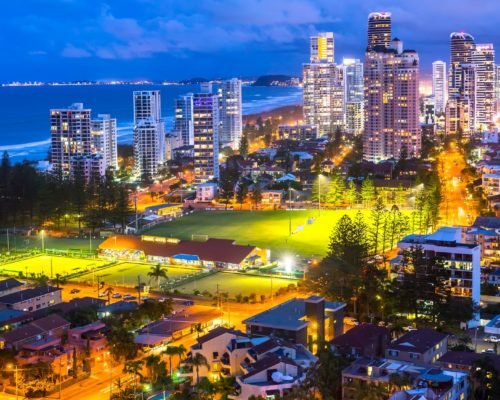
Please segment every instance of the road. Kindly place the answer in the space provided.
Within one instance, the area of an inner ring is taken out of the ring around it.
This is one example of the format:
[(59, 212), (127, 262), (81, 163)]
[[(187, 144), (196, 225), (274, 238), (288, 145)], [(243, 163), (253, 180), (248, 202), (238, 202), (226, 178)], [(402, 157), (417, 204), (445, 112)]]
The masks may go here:
[(477, 205), (467, 190), (467, 185), (472, 182), (470, 176), (464, 175), (462, 172), (467, 166), (464, 155), (455, 143), (451, 142), (448, 148), (444, 149), (438, 157), (438, 172), (441, 183), (442, 199), (439, 210), (439, 217), (440, 225), (447, 226), (452, 225), (467, 226), (471, 224), (478, 214), (477, 209)]

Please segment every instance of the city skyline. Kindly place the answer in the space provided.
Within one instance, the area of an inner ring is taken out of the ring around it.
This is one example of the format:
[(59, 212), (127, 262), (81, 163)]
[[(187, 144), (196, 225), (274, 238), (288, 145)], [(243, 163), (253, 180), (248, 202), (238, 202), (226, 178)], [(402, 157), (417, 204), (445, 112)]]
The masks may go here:
[[(421, 56), (423, 76), (430, 76), (433, 61), (441, 59), (448, 62), (449, 34), (461, 30), (472, 33), (479, 43), (498, 43), (498, 37), (493, 27), (484, 22), (495, 12), (495, 1), (483, 1), (480, 7), (467, 7), (467, 1), (445, 1), (425, 7), (421, 3), (405, 4), (404, 9), (390, 1), (356, 1), (356, 7), (351, 4), (334, 4), (324, 0), (266, 1), (266, 13), (261, 10), (262, 1), (225, 0), (217, 2), (206, 0), (194, 3), (173, 1), (155, 2), (143, 0), (112, 1), (90, 4), (81, 0), (58, 0), (53, 1), (28, 1), (27, 9), (11, 4), (4, 6), (5, 34), (2, 42), (5, 58), (1, 71), (4, 81), (19, 80), (138, 79), (186, 79), (198, 76), (208, 77), (253, 76), (276, 73), (283, 73), (299, 76), (301, 64), (307, 60), (310, 36), (322, 31), (334, 31), (336, 58), (362, 58), (366, 45), (366, 19), (369, 12), (376, 10), (389, 11), (399, 23), (398, 34), (404, 37), (408, 48), (417, 50)], [(79, 15), (81, 22), (76, 29), (70, 22), (73, 15)], [(5, 38), (18, 38), (10, 44)]]

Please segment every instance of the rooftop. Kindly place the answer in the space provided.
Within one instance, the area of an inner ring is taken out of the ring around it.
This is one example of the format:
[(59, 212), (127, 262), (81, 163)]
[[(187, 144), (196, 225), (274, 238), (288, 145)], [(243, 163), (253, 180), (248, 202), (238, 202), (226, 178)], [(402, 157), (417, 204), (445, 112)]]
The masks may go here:
[(14, 304), (26, 300), (46, 294), (54, 293), (63, 289), (50, 286), (44, 286), (42, 287), (37, 287), (23, 290), (0, 297), (0, 303), (7, 304)]
[(0, 292), (19, 287), (24, 285), (25, 284), (13, 278), (9, 278), (0, 281)]
[(449, 336), (447, 333), (439, 332), (429, 328), (424, 328), (408, 332), (390, 344), (387, 348), (392, 350), (409, 351), (417, 353), (424, 353), (436, 345)]
[(347, 346), (360, 348), (365, 346), (369, 344), (374, 341), (378, 341), (381, 336), (386, 335), (386, 340), (388, 343), (390, 336), (390, 332), (387, 328), (365, 323), (362, 324), (354, 327), (342, 335), (335, 337), (330, 343), (335, 346)]
[[(298, 330), (308, 325), (308, 321), (304, 319), (305, 315), (305, 307), (306, 301), (314, 302), (318, 301), (318, 296), (312, 296), (307, 299), (299, 298), (295, 298), (287, 301), (251, 317), (242, 322), (247, 325), (258, 325), (277, 329), (294, 330)], [(325, 302), (325, 309), (328, 308), (336, 310), (345, 306), (345, 303)]]
[(485, 229), (500, 229), (500, 218), (494, 217), (477, 217), (474, 222), (472, 226)]
[(99, 245), (99, 249), (122, 250), (139, 250), (148, 255), (164, 257), (173, 257), (187, 255), (196, 256), (199, 260), (218, 262), (224, 262), (234, 264), (240, 264), (255, 248), (255, 246), (247, 245), (237, 245), (233, 240), (211, 238), (206, 241), (201, 242), (197, 241), (188, 241), (182, 240), (176, 243), (163, 243), (148, 241), (143, 241), (139, 236), (124, 236), (118, 235), (109, 238)]

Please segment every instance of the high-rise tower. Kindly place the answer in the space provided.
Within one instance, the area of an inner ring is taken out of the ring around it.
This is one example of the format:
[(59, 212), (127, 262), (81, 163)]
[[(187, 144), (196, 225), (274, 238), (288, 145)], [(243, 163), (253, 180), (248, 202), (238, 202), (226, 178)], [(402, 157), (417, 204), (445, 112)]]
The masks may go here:
[(436, 114), (440, 114), (444, 113), (446, 105), (447, 97), (447, 81), (446, 63), (443, 61), (436, 61), (432, 63), (432, 92)]
[(475, 66), (476, 72), (476, 91), (475, 114), (475, 129), (484, 130), (488, 129), (490, 124), (494, 121), (495, 109), (495, 54), (493, 44), (477, 44), (472, 52), (471, 59), (471, 63)]
[(220, 134), (220, 140), (221, 146), (229, 146), (235, 149), (239, 148), (242, 135), (242, 91), (241, 80), (234, 78), (222, 82), (219, 89), (220, 99), (220, 121), (221, 125)]
[(311, 36), (310, 41), (310, 62), (313, 63), (323, 62), (326, 63), (334, 63), (334, 36), (333, 32), (323, 32), (318, 34), (315, 36)]
[(344, 120), (346, 131), (347, 133), (356, 135), (361, 133), (363, 131), (364, 121), (364, 89), (363, 66), (359, 59), (344, 59), (342, 64), (343, 72), (344, 100)]
[(151, 91), (133, 91), (134, 107), (134, 152), (136, 173), (143, 179), (151, 179), (157, 175), (159, 166), (164, 162), (165, 154), (165, 140), (164, 123), (161, 117), (161, 99), (159, 90)]
[(389, 47), (391, 40), (391, 13), (387, 12), (374, 12), (369, 14), (368, 21), (368, 44), (367, 51), (371, 50), (377, 46)]
[(365, 87), (365, 122), (363, 138), (363, 155), (364, 159), (375, 162), (393, 158), (398, 159), (404, 154), (408, 157), (419, 157), (421, 149), (421, 131), (419, 121), (419, 56), (414, 50), (403, 50), (403, 44), (399, 39), (394, 39), (389, 47), (379, 46), (370, 47), (366, 54), (364, 67)]
[(194, 145), (193, 117), (193, 93), (189, 93), (186, 95), (181, 96), (175, 100), (175, 111), (174, 130), (174, 134), (179, 138), (178, 142), (182, 142), (183, 145)]

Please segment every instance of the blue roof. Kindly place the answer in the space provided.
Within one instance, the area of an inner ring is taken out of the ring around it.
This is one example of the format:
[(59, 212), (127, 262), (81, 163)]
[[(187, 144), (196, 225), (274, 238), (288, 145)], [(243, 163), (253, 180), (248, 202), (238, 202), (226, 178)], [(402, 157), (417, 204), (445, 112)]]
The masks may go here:
[(173, 257), (174, 259), (192, 261), (198, 261), (199, 259), (200, 258), (196, 255), (184, 254), (178, 254)]
[(19, 317), (27, 315), (29, 315), (29, 313), (17, 310), (11, 309), (3, 309), (5, 310), (0, 310), (0, 323)]
[(485, 326), (488, 328), (500, 328), (500, 314), (496, 316)]

